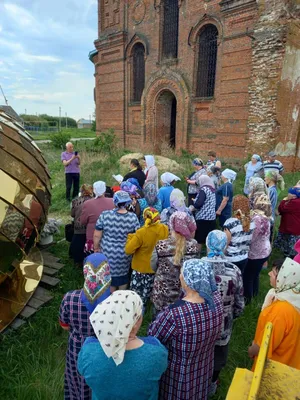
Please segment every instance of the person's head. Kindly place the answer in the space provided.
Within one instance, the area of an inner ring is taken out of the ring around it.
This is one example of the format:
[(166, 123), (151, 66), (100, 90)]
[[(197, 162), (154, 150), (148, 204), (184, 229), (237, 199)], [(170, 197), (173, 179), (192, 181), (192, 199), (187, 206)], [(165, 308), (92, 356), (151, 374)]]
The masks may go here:
[(207, 175), (210, 177), (215, 176), (219, 176), (220, 172), (221, 169), (218, 167), (212, 165), (207, 168)]
[(174, 265), (180, 265), (182, 259), (185, 253), (186, 247), (186, 240), (190, 240), (196, 230), (196, 225), (193, 219), (185, 212), (176, 211), (171, 215), (169, 223), (170, 230), (172, 235), (176, 241), (176, 246), (174, 258)]
[(128, 193), (124, 191), (120, 190), (115, 193), (113, 197), (113, 201), (115, 205), (118, 209), (123, 209), (130, 204), (131, 204), (132, 201)]
[(253, 212), (261, 214), (269, 218), (272, 216), (272, 207), (269, 196), (265, 194), (260, 194), (254, 198), (253, 208)]
[(130, 164), (130, 168), (133, 169), (135, 168), (139, 170), (142, 170), (142, 168), (138, 160), (136, 159), (131, 159)]
[(216, 230), (212, 230), (208, 235), (206, 239), (206, 244), (208, 256), (208, 258), (219, 257), (224, 257), (224, 253), (227, 246), (227, 236), (224, 231)]
[(160, 222), (160, 214), (157, 209), (156, 209), (152, 207), (148, 207), (144, 210), (143, 214), (143, 218), (145, 222), (145, 227), (149, 227), (154, 225)]
[(255, 164), (253, 165), (257, 164), (257, 162), (261, 161), (261, 157), (259, 155), (255, 154), (253, 155), (252, 155), (251, 160), (252, 164)]
[(97, 305), (107, 298), (110, 294), (111, 276), (109, 263), (107, 258), (104, 254), (100, 253), (94, 253), (85, 258), (83, 267), (84, 283), (83, 289), (81, 297), (82, 300), (91, 314), (93, 312)]
[(161, 174), (161, 182), (163, 186), (169, 186), (173, 185), (176, 181), (180, 181), (180, 178), (172, 173), (168, 172)]
[(155, 184), (151, 182), (145, 184), (143, 189), (144, 197), (146, 201), (149, 206), (154, 206), (158, 199), (157, 198), (157, 188)]
[(250, 194), (251, 196), (255, 196), (258, 193), (262, 193), (267, 194), (267, 188), (265, 183), (263, 179), (258, 177), (251, 177), (249, 181), (249, 186)]
[(271, 171), (271, 170), (266, 172), (264, 180), (267, 185), (270, 186), (275, 185), (280, 191), (284, 190), (285, 185), (283, 177), (276, 171)]
[(197, 185), (201, 188), (205, 186), (207, 186), (214, 190), (215, 190), (215, 186), (211, 178), (207, 175), (201, 175), (197, 180)]
[(199, 259), (191, 259), (184, 262), (183, 265), (180, 276), (180, 280), (183, 288), (187, 294), (194, 292), (198, 293), (199, 296), (203, 298), (208, 305), (211, 310), (215, 308), (213, 297), (214, 292), (217, 291), (217, 288), (212, 264), (208, 262), (203, 261)]
[(221, 175), (221, 178), (223, 182), (231, 182), (231, 183), (236, 179), (237, 173), (231, 169), (228, 169), (228, 168), (224, 170)]
[(112, 358), (117, 366), (123, 362), (126, 348), (129, 338), (135, 338), (136, 335), (142, 323), (142, 318), (143, 304), (139, 295), (131, 290), (120, 290), (116, 291), (100, 304), (96, 308), (90, 317), (90, 320), (96, 336), (104, 352), (108, 358)]
[(273, 151), (271, 151), (267, 153), (266, 156), (266, 160), (269, 162), (274, 162), (276, 159), (276, 153)]
[(215, 160), (217, 156), (215, 151), (209, 151), (208, 154), (208, 159), (209, 161), (213, 161)]
[(72, 153), (74, 148), (73, 144), (71, 142), (67, 142), (66, 145), (66, 151), (70, 153)]
[(298, 287), (298, 292), (300, 297), (300, 271), (299, 264), (295, 261), (288, 258), (285, 259), (278, 259), (273, 262), (271, 271), (268, 274), (270, 278), (270, 285), (277, 290), (275, 291), (281, 292)]
[(288, 193), (294, 197), (292, 198), (300, 198), (300, 187), (295, 186), (293, 187), (288, 189)]
[(242, 195), (237, 195), (233, 197), (232, 206), (232, 211), (233, 217), (239, 219), (241, 222), (244, 232), (249, 232), (250, 228), (250, 209), (249, 200), (246, 196)]
[(137, 186), (133, 185), (129, 180), (126, 181), (121, 183), (120, 188), (123, 191), (127, 193), (132, 197), (139, 197), (137, 190)]
[(153, 166), (155, 165), (155, 159), (153, 155), (145, 155), (144, 160), (145, 158), (145, 162), (147, 169), (148, 169)]
[(171, 192), (170, 197), (170, 207), (178, 211), (184, 211), (186, 210), (185, 197), (184, 193), (180, 190), (176, 188)]
[(196, 170), (199, 170), (203, 168), (204, 164), (202, 160), (203, 159), (197, 158), (195, 158), (192, 162), (193, 165)]
[(105, 194), (106, 190), (106, 186), (105, 182), (101, 181), (96, 181), (98, 182), (94, 182), (93, 187), (93, 191), (95, 195), (95, 198), (103, 197)]
[(83, 184), (80, 189), (81, 196), (84, 197), (93, 197), (93, 186), (88, 184)]

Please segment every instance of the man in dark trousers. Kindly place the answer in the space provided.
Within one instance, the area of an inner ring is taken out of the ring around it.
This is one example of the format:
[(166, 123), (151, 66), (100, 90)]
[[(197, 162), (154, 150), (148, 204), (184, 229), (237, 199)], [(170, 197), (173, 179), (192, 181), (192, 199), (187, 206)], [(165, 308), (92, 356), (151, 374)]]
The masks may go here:
[(73, 151), (74, 148), (72, 143), (68, 142), (66, 145), (66, 151), (61, 154), (61, 160), (65, 168), (66, 184), (66, 199), (71, 202), (71, 189), (73, 184), (73, 191), (72, 198), (77, 197), (79, 192), (80, 170), (80, 157), (77, 153)]

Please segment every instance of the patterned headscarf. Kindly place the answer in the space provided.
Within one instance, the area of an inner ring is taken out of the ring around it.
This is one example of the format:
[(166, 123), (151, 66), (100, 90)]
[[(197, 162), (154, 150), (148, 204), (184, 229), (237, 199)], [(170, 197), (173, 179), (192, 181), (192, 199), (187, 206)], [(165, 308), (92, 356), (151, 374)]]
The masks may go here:
[(191, 239), (194, 232), (196, 231), (197, 227), (194, 219), (185, 212), (184, 212), (177, 211), (172, 214), (170, 218), (169, 225), (170, 229), (175, 232), (178, 233), (186, 238), (186, 240), (190, 240)]
[(278, 194), (282, 191), (283, 191), (285, 187), (285, 183), (283, 177), (276, 171), (271, 170), (266, 172), (265, 176), (272, 180), (276, 185), (276, 187)]
[(155, 208), (151, 207), (147, 207), (144, 211), (143, 213), (143, 217), (145, 222), (145, 227), (147, 227), (151, 226), (160, 222), (160, 213)]
[(193, 165), (196, 166), (203, 166), (204, 164), (202, 160), (203, 159), (197, 158), (195, 158), (192, 162)]
[(249, 232), (250, 228), (250, 208), (249, 201), (247, 197), (243, 195), (237, 195), (233, 197), (232, 205), (233, 217), (238, 219), (241, 221), (243, 228), (244, 232)]
[(300, 309), (300, 271), (299, 264), (287, 257), (279, 271), (276, 281), (276, 288), (272, 288), (266, 296), (262, 309), (267, 307), (277, 300), (282, 301), (287, 301), (295, 307)]
[(261, 193), (268, 194), (267, 187), (263, 179), (258, 177), (251, 177), (249, 181), (249, 185), (250, 195), (255, 196), (257, 192), (258, 193)]
[(200, 296), (204, 298), (210, 309), (215, 309), (213, 294), (217, 289), (213, 268), (212, 263), (204, 262), (199, 259), (190, 259), (183, 263), (182, 271), (182, 275), (185, 282), (188, 287), (193, 290), (197, 292)]
[(198, 177), (197, 182), (198, 185), (201, 189), (203, 186), (207, 186), (214, 190), (215, 192), (215, 187), (214, 183), (211, 178), (207, 175), (200, 175), (202, 176)]
[(110, 296), (110, 289), (111, 281), (110, 268), (108, 260), (104, 254), (100, 253), (93, 253), (87, 257), (84, 261), (83, 273), (84, 275), (84, 284), (83, 289), (81, 292), (81, 299), (84, 304), (90, 313), (92, 313), (98, 304), (99, 304), (108, 297)]
[(157, 188), (155, 184), (151, 182), (145, 184), (143, 191), (144, 193), (144, 197), (146, 201), (149, 206), (153, 206), (157, 201)]
[(127, 181), (131, 183), (136, 186), (138, 190), (142, 190), (141, 185), (140, 187), (139, 181), (135, 178), (129, 178)]
[(180, 190), (176, 188), (171, 192), (170, 197), (170, 206), (178, 211), (185, 211), (186, 209), (185, 198), (184, 193)]
[(139, 196), (137, 192), (137, 187), (128, 180), (126, 181), (121, 183), (120, 187), (122, 191), (126, 192), (131, 196), (135, 196), (135, 197)]
[[(127, 205), (131, 204), (132, 200), (127, 192), (123, 191), (120, 190), (115, 193), (113, 197), (113, 201), (116, 207), (121, 208), (126, 208)], [(122, 204), (122, 207), (119, 207), (119, 204)]]
[(224, 256), (224, 252), (226, 248), (227, 244), (227, 237), (225, 233), (219, 230), (212, 230), (208, 235), (206, 239), (206, 246), (209, 250), (209, 252), (207, 256), (209, 258)]
[(80, 189), (81, 196), (84, 197), (92, 197), (93, 195), (93, 187), (91, 185), (87, 184), (83, 184)]
[(253, 213), (263, 215), (269, 218), (272, 216), (272, 207), (269, 196), (264, 194), (262, 194), (255, 197), (253, 207)]
[(97, 337), (104, 352), (108, 358), (112, 358), (117, 366), (123, 362), (126, 349), (130, 333), (142, 315), (143, 304), (139, 295), (133, 291), (127, 290), (117, 290), (108, 298), (100, 304), (99, 304), (90, 317), (90, 321)]
[(172, 173), (168, 172), (166, 172), (161, 175), (161, 179), (162, 183), (166, 186), (170, 186), (171, 185), (173, 181), (180, 181), (180, 178)]

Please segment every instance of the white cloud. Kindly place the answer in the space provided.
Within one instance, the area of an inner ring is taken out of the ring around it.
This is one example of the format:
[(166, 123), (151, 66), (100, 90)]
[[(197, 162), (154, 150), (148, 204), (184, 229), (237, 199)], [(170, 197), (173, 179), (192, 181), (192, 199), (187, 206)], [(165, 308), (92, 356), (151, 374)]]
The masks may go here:
[(25, 61), (32, 62), (39, 61), (44, 62), (57, 63), (61, 61), (61, 59), (57, 57), (53, 56), (45, 55), (34, 55), (26, 53), (21, 53), (17, 56)]
[(15, 23), (24, 27), (34, 27), (36, 23), (35, 19), (33, 17), (28, 11), (21, 7), (13, 3), (5, 3), (4, 5), (4, 9), (5, 9), (7, 14), (15, 21)]

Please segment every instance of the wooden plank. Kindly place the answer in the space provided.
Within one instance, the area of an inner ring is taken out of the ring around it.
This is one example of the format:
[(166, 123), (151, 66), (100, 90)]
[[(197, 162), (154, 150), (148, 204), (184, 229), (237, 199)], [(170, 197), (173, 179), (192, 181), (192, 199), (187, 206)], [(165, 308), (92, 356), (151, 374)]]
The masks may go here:
[(42, 255), (45, 262), (47, 260), (49, 262), (59, 262), (60, 260), (61, 259), (57, 257), (53, 255), (53, 254), (46, 251), (42, 251)]
[(43, 274), (41, 279), (41, 283), (54, 287), (55, 286), (59, 283), (60, 280), (57, 278), (48, 276), (48, 275)]
[(49, 291), (40, 286), (35, 290), (33, 297), (44, 302), (44, 303), (51, 300), (53, 297)]
[(29, 306), (33, 308), (38, 309), (44, 304), (45, 304), (45, 302), (39, 299), (32, 297), (28, 303), (28, 307)]
[(22, 319), (18, 318), (17, 317), (9, 327), (10, 328), (14, 329), (15, 330), (19, 328), (21, 326), (26, 323), (26, 321)]
[(35, 314), (37, 310), (34, 308), (27, 305), (26, 307), (25, 305), (25, 307), (20, 314), (20, 316), (26, 319), (28, 318), (34, 314)]
[(51, 267), (44, 266), (43, 268), (43, 272), (44, 274), (52, 276), (56, 274), (58, 271), (57, 269), (49, 268)]
[(46, 262), (48, 261), (44, 262), (44, 266), (52, 268), (58, 271), (59, 270), (63, 268), (64, 266), (65, 265), (60, 263), (54, 262)]

